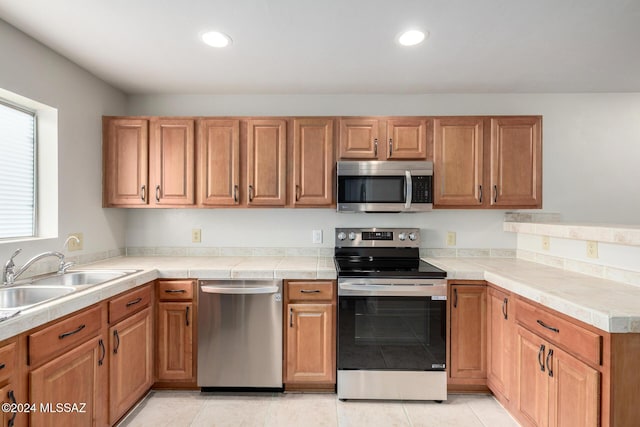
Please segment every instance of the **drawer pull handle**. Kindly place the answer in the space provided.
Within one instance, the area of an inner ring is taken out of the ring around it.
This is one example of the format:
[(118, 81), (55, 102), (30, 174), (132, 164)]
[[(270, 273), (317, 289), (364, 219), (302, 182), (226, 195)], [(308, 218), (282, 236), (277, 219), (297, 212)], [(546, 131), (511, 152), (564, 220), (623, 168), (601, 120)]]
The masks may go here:
[(157, 185), (156, 188), (156, 193), (155, 191), (156, 195), (155, 193), (156, 202), (160, 202), (160, 185)]
[(113, 351), (114, 354), (117, 354), (119, 348), (120, 342), (119, 334), (118, 334), (117, 330), (114, 330), (113, 334), (115, 339), (116, 339), (116, 344)]
[(3, 363), (1, 364), (0, 365), (0, 370), (5, 368), (6, 365)]
[(389, 140), (389, 158), (393, 157), (392, 156), (393, 150), (393, 141), (391, 137)]
[[(11, 403), (15, 405), (17, 403), (15, 397), (13, 389), (8, 392), (8, 396), (11, 401)], [(15, 412), (13, 412), (13, 414), (10, 420), (8, 421), (7, 426), (9, 427), (13, 427), (17, 413), (17, 411)]]
[(479, 185), (479, 203), (482, 204), (483, 200), (483, 198), (482, 185)]
[(167, 289), (166, 291), (165, 289), (165, 293), (184, 293), (187, 291), (183, 289)]
[(147, 186), (143, 185), (141, 187), (141, 199), (143, 202), (146, 201), (146, 187)]
[(497, 203), (498, 193), (497, 185), (495, 185), (493, 186), (494, 194), (494, 203)]
[(544, 358), (545, 345), (543, 344), (541, 344), (538, 355), (538, 360), (541, 371), (543, 372), (545, 371)]
[(507, 320), (508, 318), (507, 310), (508, 298), (505, 297), (503, 301), (502, 307), (502, 311), (504, 319)]
[(374, 156), (377, 157), (378, 155), (378, 139), (376, 138), (374, 138)]
[(239, 200), (238, 197), (238, 184), (234, 185), (234, 189), (233, 194), (234, 203), (236, 203), (237, 204)]
[(295, 200), (298, 201), (300, 200), (300, 186), (297, 184), (296, 183), (295, 190)]
[(454, 308), (457, 308), (458, 300), (457, 288), (455, 289), (454, 290)]
[(187, 305), (186, 309), (185, 318), (186, 322), (186, 326), (189, 326), (190, 322), (189, 321), (189, 308)]
[(102, 339), (99, 340), (99, 345), (102, 351), (102, 354), (98, 362), (98, 365), (101, 366), (103, 365), (103, 362), (106, 355), (106, 349), (104, 343)]
[(537, 323), (541, 326), (556, 333), (559, 333), (559, 329), (546, 325), (543, 321), (539, 320), (537, 320)]
[[(551, 358), (552, 358), (553, 354), (553, 349), (550, 349), (547, 355), (546, 360), (546, 364), (548, 372), (549, 377), (553, 377), (552, 365), (551, 364), (553, 360)], [(551, 359), (551, 363), (550, 364), (550, 359)]]
[(142, 300), (142, 298), (140, 297), (137, 298), (127, 303), (126, 302), (126, 307), (129, 307), (137, 304), (141, 302)]
[(252, 202), (254, 197), (254, 190), (253, 185), (250, 185), (248, 186), (249, 202)]
[(59, 335), (59, 339), (63, 339), (67, 337), (75, 334), (83, 330), (86, 326), (87, 325), (83, 324), (78, 327), (78, 328), (74, 330), (69, 332), (63, 333)]
[(315, 289), (317, 290), (307, 290), (303, 289), (299, 291), (302, 293), (319, 293), (322, 291)]
[(293, 327), (293, 316), (292, 309), (290, 306), (289, 311), (289, 326), (292, 327)]

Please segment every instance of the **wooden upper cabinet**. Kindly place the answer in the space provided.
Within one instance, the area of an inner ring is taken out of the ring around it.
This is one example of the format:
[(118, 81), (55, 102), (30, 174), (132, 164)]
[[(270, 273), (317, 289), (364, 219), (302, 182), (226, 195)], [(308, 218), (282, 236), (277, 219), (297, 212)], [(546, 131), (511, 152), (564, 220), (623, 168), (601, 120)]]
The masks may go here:
[(453, 206), (478, 207), (483, 203), (483, 178), (483, 118), (478, 118), (453, 117), (451, 118), (435, 118), (434, 125), (434, 205), (438, 207), (449, 207)]
[(386, 158), (392, 160), (405, 160), (409, 159), (418, 160), (425, 160), (428, 158), (427, 141), (427, 120), (407, 118), (405, 119), (391, 119), (387, 121), (387, 137)]
[(194, 119), (153, 119), (150, 124), (151, 130), (149, 165), (150, 169), (151, 199), (156, 205), (191, 205), (195, 204), (194, 177), (195, 172), (194, 155), (195, 148), (194, 127)]
[(293, 171), (292, 202), (294, 206), (327, 206), (333, 204), (334, 178), (335, 173), (334, 166), (333, 119), (312, 119), (295, 119), (293, 123), (294, 131), (293, 154)]
[(542, 208), (542, 140), (541, 131), (542, 121), (541, 117), (503, 117), (505, 118), (491, 118), (491, 205), (498, 207), (521, 207)]
[(132, 206), (147, 205), (149, 196), (148, 179), (148, 121), (143, 119), (116, 119), (104, 118), (103, 123), (103, 162), (104, 166), (103, 203), (104, 207), (125, 205)]
[(197, 151), (198, 155), (198, 205), (211, 206), (229, 206), (238, 204), (240, 195), (240, 153), (239, 120), (202, 119), (198, 121)]
[(374, 118), (345, 118), (340, 120), (340, 133), (339, 158), (347, 160), (377, 160), (382, 147), (379, 147), (379, 120)]
[(286, 202), (286, 120), (249, 120), (247, 124), (247, 180), (248, 206), (284, 206)]

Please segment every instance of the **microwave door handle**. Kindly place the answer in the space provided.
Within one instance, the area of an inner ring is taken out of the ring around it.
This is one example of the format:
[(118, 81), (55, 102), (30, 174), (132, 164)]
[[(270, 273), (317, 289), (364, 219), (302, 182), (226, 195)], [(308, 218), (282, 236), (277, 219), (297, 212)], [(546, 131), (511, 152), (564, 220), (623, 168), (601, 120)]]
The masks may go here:
[(412, 176), (410, 171), (405, 171), (406, 178), (405, 183), (405, 209), (409, 209), (411, 207), (412, 199)]

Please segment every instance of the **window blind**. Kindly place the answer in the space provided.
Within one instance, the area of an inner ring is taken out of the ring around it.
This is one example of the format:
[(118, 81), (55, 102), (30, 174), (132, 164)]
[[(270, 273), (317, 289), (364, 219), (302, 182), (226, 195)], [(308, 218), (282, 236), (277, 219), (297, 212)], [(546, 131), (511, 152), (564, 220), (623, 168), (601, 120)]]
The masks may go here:
[(0, 103), (0, 239), (35, 236), (35, 115), (12, 106)]

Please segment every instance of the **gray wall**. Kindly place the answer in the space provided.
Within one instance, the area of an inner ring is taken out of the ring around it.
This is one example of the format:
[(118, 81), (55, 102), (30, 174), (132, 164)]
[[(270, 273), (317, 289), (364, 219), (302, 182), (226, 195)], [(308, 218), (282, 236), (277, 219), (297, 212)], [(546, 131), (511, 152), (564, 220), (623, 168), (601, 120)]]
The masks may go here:
[(108, 85), (80, 67), (6, 23), (0, 19), (0, 55), (2, 59), (0, 70), (0, 87), (57, 109), (58, 115), (58, 238), (22, 242), (0, 243), (0, 260), (4, 261), (16, 247), (22, 247), (25, 251), (15, 263), (19, 265), (32, 255), (47, 250), (62, 250), (63, 242), (69, 233), (84, 232), (84, 250), (71, 255), (85, 255), (114, 250), (124, 247), (126, 212), (115, 209), (106, 210), (101, 208), (101, 176), (102, 172), (101, 153), (101, 116), (107, 114), (122, 114), (126, 112), (127, 98), (122, 92)]

